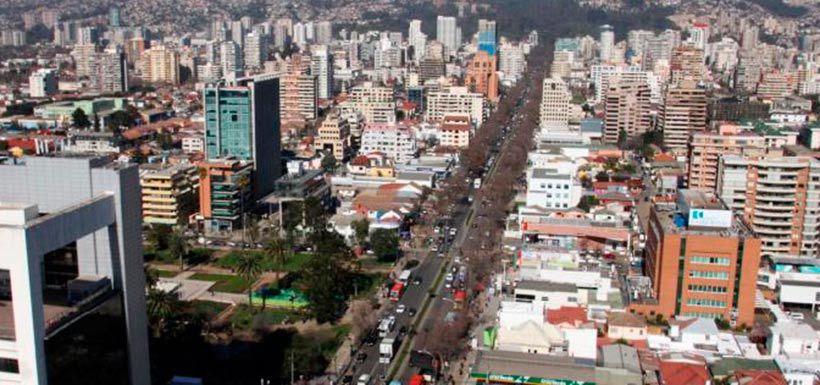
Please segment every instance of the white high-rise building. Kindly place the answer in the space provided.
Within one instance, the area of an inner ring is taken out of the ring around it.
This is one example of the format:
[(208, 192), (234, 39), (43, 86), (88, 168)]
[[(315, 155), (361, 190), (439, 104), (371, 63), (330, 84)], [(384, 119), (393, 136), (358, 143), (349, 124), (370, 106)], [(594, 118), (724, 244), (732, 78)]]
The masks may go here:
[(543, 136), (546, 132), (563, 132), (568, 131), (569, 122), (571, 94), (565, 82), (561, 79), (556, 77), (544, 78), (543, 85), (542, 100), (540, 106), (540, 114), (539, 125)]
[(450, 87), (445, 89), (436, 91), (432, 91), (427, 94), (425, 101), (425, 116), (427, 120), (434, 121), (442, 121), (446, 116), (455, 115), (468, 115), (472, 124), (477, 127), (483, 123), (484, 113), (484, 99), (482, 94), (469, 91), (467, 87)]
[(615, 42), (615, 37), (613, 27), (609, 25), (604, 25), (600, 27), (599, 50), (599, 60), (602, 62), (608, 62), (612, 60), (613, 50)]
[(318, 44), (330, 44), (333, 38), (332, 29), (332, 23), (329, 21), (321, 21), (315, 24), (315, 42)]
[(460, 30), (457, 25), (457, 21), (455, 17), (442, 16), (438, 16), (437, 21), (437, 29), (436, 40), (442, 43), (445, 49), (445, 57), (448, 56), (458, 50), (460, 38), (459, 35)]
[(244, 61), (244, 67), (251, 70), (258, 70), (263, 68), (265, 60), (267, 62), (268, 52), (268, 36), (257, 32), (251, 32), (245, 36)]
[(110, 48), (102, 52), (96, 53), (92, 62), (92, 75), (89, 77), (95, 90), (102, 94), (127, 92), (128, 88), (127, 66), (124, 53), (120, 50), (115, 48)]
[[(78, 350), (75, 359), (100, 363), (99, 370), (122, 366), (123, 372), (102, 376), (96, 371), (72, 370), (72, 379), (85, 383), (98, 383), (104, 378), (134, 385), (151, 384), (141, 233), (141, 204), (139, 168), (135, 165), (113, 163), (105, 157), (71, 156), (67, 157), (28, 157), (24, 162), (0, 163), (0, 232), (0, 295), (2, 302), (0, 323), (4, 346), (0, 353), (3, 366), (1, 383), (7, 384), (45, 385), (56, 382), (53, 375), (66, 369), (54, 355), (49, 345), (59, 338)], [(91, 356), (87, 344), (100, 338), (109, 338), (120, 353), (115, 357)], [(99, 329), (100, 322), (89, 321), (96, 315), (105, 315), (105, 329)]]
[(40, 68), (29, 77), (29, 88), (30, 96), (34, 98), (44, 98), (56, 94), (57, 90), (56, 69)]
[(230, 33), (231, 31), (230, 39), (238, 45), (241, 49), (244, 45), (245, 28), (241, 21), (231, 21), (231, 26)]
[(243, 66), (242, 63), (242, 48), (234, 41), (226, 41), (221, 44), (220, 55), (222, 71), (222, 76), (229, 78), (235, 78), (241, 76)]
[(75, 70), (77, 77), (89, 77), (92, 73), (92, 65), (97, 46), (93, 44), (76, 44), (71, 54), (75, 65)]
[(316, 29), (315, 28), (315, 24), (311, 21), (304, 23), (305, 29), (305, 36), (307, 41), (310, 42), (315, 42), (316, 37), (315, 36)]
[(414, 55), (413, 57), (415, 62), (418, 62), (424, 55), (425, 48), (427, 37), (421, 30), (421, 26), (422, 20), (415, 19), (411, 20), (408, 32), (408, 42), (409, 46), (413, 47)]
[(332, 61), (332, 56), (329, 51), (327, 45), (311, 46), (311, 74), (317, 76), (318, 90), (318, 97), (321, 99), (330, 99), (333, 95), (333, 87), (334, 77)]
[(688, 28), (689, 34), (688, 41), (694, 46), (702, 50), (705, 50), (710, 36), (710, 30), (708, 25), (703, 23), (696, 23)]
[(526, 68), (526, 62), (522, 46), (518, 44), (502, 43), (499, 49), (499, 57), (498, 61), (499, 65), (499, 69), (503, 74), (502, 80), (514, 82), (522, 75)]
[(145, 51), (141, 57), (142, 65), (142, 79), (147, 82), (152, 83), (162, 83), (178, 84), (180, 80), (179, 75), (179, 54), (174, 48), (161, 45), (156, 45)]
[(297, 22), (293, 27), (293, 43), (294, 43), (301, 48), (305, 46), (307, 42), (306, 29), (305, 25), (301, 22)]

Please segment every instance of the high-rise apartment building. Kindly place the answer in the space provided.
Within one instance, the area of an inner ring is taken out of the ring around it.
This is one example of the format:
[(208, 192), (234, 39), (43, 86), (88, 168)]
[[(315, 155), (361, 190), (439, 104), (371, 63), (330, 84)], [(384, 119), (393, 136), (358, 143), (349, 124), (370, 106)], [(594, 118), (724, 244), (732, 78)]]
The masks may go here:
[[(2, 382), (37, 385), (61, 383), (65, 378), (53, 378), (70, 372), (73, 380), (88, 383), (129, 383), (133, 385), (151, 384), (141, 232), (140, 195), (138, 166), (111, 162), (109, 158), (72, 155), (63, 157), (31, 157), (22, 162), (0, 165), (0, 236), (0, 330), (4, 346), (0, 353)], [(105, 348), (84, 345), (102, 340), (110, 341)], [(60, 352), (72, 353), (71, 361), (59, 356)]]
[(88, 26), (79, 28), (77, 35), (77, 44), (97, 44), (99, 41), (99, 30), (95, 27)]
[(56, 77), (57, 69), (40, 68), (29, 76), (29, 92), (31, 97), (36, 98), (42, 98), (49, 97), (57, 93), (57, 81)]
[(317, 151), (324, 151), (328, 156), (333, 156), (339, 161), (343, 161), (349, 158), (350, 154), (350, 125), (347, 119), (342, 115), (338, 109), (334, 109), (329, 112), (318, 128), (318, 135), (315, 140), (314, 146)]
[(436, 40), (444, 45), (444, 56), (447, 60), (451, 54), (458, 50), (460, 38), (458, 35), (461, 30), (458, 28), (456, 18), (454, 17), (443, 16), (439, 15), (437, 19), (437, 27)]
[(615, 43), (615, 37), (613, 27), (609, 25), (604, 25), (600, 27), (599, 44), (599, 62), (607, 62), (612, 61), (613, 57), (613, 51)]
[(199, 169), (193, 165), (144, 164), (140, 166), (140, 181), (142, 197), (142, 214), (144, 223), (170, 225), (188, 225), (191, 215), (197, 211), (199, 196)]
[(77, 44), (72, 51), (71, 54), (74, 61), (76, 75), (81, 78), (84, 77), (88, 77), (92, 75), (92, 68), (96, 53), (96, 45), (92, 44)]
[(422, 20), (415, 19), (410, 22), (408, 30), (408, 45), (413, 47), (413, 59), (417, 64), (424, 56), (427, 37), (421, 30), (421, 26)]
[(637, 288), (630, 296), (629, 310), (648, 316), (658, 314), (667, 318), (678, 316), (723, 319), (735, 325), (753, 325), (754, 319), (756, 283), (760, 260), (761, 242), (743, 219), (736, 216), (712, 194), (691, 190), (679, 190), (676, 206), (655, 204), (650, 211), (645, 252), (645, 271), (651, 282), (651, 286), (643, 296)]
[(142, 77), (143, 81), (151, 83), (162, 83), (177, 84), (180, 82), (179, 71), (180, 64), (179, 54), (174, 48), (163, 45), (155, 45), (144, 52), (141, 59), (142, 65)]
[(364, 117), (365, 122), (370, 123), (391, 123), (396, 121), (396, 111), (395, 100), (392, 88), (377, 86), (370, 82), (365, 82), (364, 84), (354, 87), (350, 91), (347, 103), (354, 109)]
[(465, 115), (470, 117), (471, 122), (475, 127), (479, 127), (483, 123), (484, 115), (484, 99), (482, 95), (478, 93), (471, 92), (465, 87), (449, 87), (443, 90), (429, 91), (426, 97), (425, 118), (430, 121), (441, 121), (445, 116), (452, 115)]
[(687, 41), (696, 48), (701, 50), (705, 50), (710, 36), (710, 28), (708, 24), (702, 23), (695, 23), (688, 28), (689, 37)]
[(689, 145), (688, 168), (688, 188), (711, 193), (716, 192), (719, 161), (721, 156), (735, 155), (742, 156), (760, 156), (765, 153), (765, 137), (754, 135), (740, 135), (722, 130), (717, 133), (710, 133), (702, 132), (693, 134)]
[(480, 19), (478, 23), (478, 50), (486, 52), (490, 56), (495, 56), (497, 52), (497, 37), (496, 22), (490, 20)]
[(744, 216), (762, 241), (761, 249), (764, 256), (794, 256), (818, 258), (818, 225), (820, 225), (820, 161), (810, 157), (791, 157), (772, 154), (758, 157), (730, 155), (720, 157), (717, 181), (717, 191), (723, 201), (731, 208)]
[(318, 97), (321, 99), (329, 99), (333, 97), (334, 76), (333, 67), (333, 56), (328, 49), (328, 46), (311, 46), (311, 74), (317, 77), (318, 81)]
[(379, 123), (375, 124), (368, 124), (362, 132), (361, 143), (361, 153), (366, 154), (374, 152), (379, 152), (383, 153), (397, 164), (405, 164), (414, 157), (417, 151), (416, 144), (416, 140), (412, 131), (409, 127), (392, 123)]
[(95, 53), (93, 57), (90, 79), (92, 86), (96, 91), (102, 94), (126, 92), (128, 89), (127, 66), (124, 53), (120, 49), (110, 48), (102, 52)]
[(253, 180), (255, 197), (262, 197), (270, 193), (274, 187), (274, 182), (281, 174), (280, 120), (279, 111), (279, 78), (261, 76), (253, 78), (243, 78), (207, 86), (203, 92), (204, 96), (206, 157), (210, 160), (232, 157), (238, 160), (252, 162), (255, 173)]
[(498, 98), (498, 92), (499, 82), (496, 67), (496, 55), (489, 55), (487, 51), (481, 50), (475, 54), (467, 67), (467, 71), (465, 79), (465, 85), (473, 92), (482, 93), (489, 101), (496, 101)]
[(108, 17), (108, 22), (110, 27), (116, 28), (121, 26), (121, 11), (119, 7), (114, 6), (109, 8)]
[(300, 22), (296, 22), (293, 27), (293, 35), (292, 42), (301, 48), (305, 47), (307, 40), (306, 33), (305, 24)]
[(705, 75), (704, 54), (703, 50), (689, 45), (684, 45), (673, 50), (670, 65), (670, 84), (675, 85), (685, 79), (692, 79), (696, 81), (702, 81)]
[(315, 24), (315, 38), (314, 40), (316, 44), (321, 44), (326, 45), (331, 43), (333, 39), (332, 23), (329, 21), (321, 21)]
[(258, 32), (250, 32), (245, 36), (244, 59), (244, 67), (253, 71), (258, 71), (264, 67), (264, 62), (267, 61), (268, 55), (268, 46), (269, 42), (268, 35), (265, 35)]
[(309, 73), (309, 64), (304, 57), (300, 57), (299, 60), (295, 60), (291, 63), (290, 67), (280, 78), (280, 114), (283, 126), (289, 126), (293, 124), (299, 124), (303, 125), (304, 122), (316, 119), (317, 115), (318, 97), (318, 81), (316, 76)]
[(499, 51), (499, 55), (498, 66), (499, 70), (503, 75), (503, 80), (514, 82), (520, 78), (526, 69), (526, 61), (522, 46), (508, 43), (500, 44)]
[(539, 124), (542, 134), (550, 132), (562, 132), (568, 130), (569, 118), (569, 111), (571, 98), (571, 94), (565, 82), (559, 78), (553, 77), (551, 78), (544, 78), (542, 85), (543, 90), (540, 108), (540, 115)]
[(672, 85), (668, 90), (658, 116), (659, 129), (663, 131), (664, 145), (680, 154), (685, 154), (692, 133), (706, 132), (707, 114), (707, 100), (705, 90), (697, 85), (693, 80), (684, 80), (676, 86)]
[(222, 76), (230, 79), (240, 77), (242, 74), (243, 63), (242, 65), (242, 47), (234, 41), (229, 40), (223, 42), (220, 46), (220, 56)]
[(604, 103), (604, 143), (618, 143), (620, 137), (627, 139), (642, 134), (650, 129), (651, 123), (650, 89), (644, 82), (632, 82), (620, 81), (610, 85), (606, 92)]

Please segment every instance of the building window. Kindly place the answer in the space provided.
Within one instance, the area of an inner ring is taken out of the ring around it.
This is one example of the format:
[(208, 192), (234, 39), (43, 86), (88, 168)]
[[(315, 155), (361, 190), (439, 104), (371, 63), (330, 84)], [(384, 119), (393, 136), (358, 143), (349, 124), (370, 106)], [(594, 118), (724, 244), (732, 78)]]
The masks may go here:
[(702, 271), (692, 270), (689, 273), (689, 277), (692, 278), (713, 279), (720, 280), (724, 280), (729, 279), (728, 272), (703, 271)]
[(709, 299), (688, 299), (687, 304), (691, 306), (708, 307), (722, 308), (726, 307), (726, 302), (717, 300)]
[(19, 365), (18, 360), (14, 359), (6, 358), (0, 358), (0, 372), (11, 373), (19, 374)]
[(727, 266), (731, 264), (729, 258), (721, 257), (697, 256), (693, 256), (690, 258), (690, 262), (696, 264), (705, 264), (714, 265)]

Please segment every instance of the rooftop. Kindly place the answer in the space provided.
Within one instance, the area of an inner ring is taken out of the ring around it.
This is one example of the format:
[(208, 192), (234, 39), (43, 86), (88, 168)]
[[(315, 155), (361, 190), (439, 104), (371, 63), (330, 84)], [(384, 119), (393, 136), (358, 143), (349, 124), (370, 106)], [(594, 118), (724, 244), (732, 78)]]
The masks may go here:
[(520, 289), (523, 290), (530, 290), (550, 292), (559, 292), (576, 293), (578, 290), (576, 284), (564, 283), (559, 283), (547, 281), (523, 280), (516, 284), (516, 290)]
[(596, 382), (595, 373), (595, 368), (592, 363), (584, 360), (572, 358), (504, 351), (496, 351), (480, 350), (477, 355), (471, 378), (484, 378), (480, 375), (516, 375), (541, 378), (542, 379), (580, 381), (592, 383)]

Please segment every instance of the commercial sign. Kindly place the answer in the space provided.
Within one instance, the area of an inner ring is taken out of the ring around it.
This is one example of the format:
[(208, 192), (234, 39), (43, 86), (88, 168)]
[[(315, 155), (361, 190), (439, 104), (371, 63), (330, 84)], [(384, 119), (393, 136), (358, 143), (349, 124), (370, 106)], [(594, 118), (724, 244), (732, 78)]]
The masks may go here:
[(690, 209), (689, 216), (688, 226), (695, 226), (717, 228), (730, 228), (732, 225), (732, 212), (728, 210), (700, 209)]
[(520, 384), (527, 385), (595, 385), (595, 382), (569, 380), (549, 379), (519, 375), (511, 375), (490, 373), (472, 372), (471, 377), (479, 384), (483, 382), (490, 383)]

